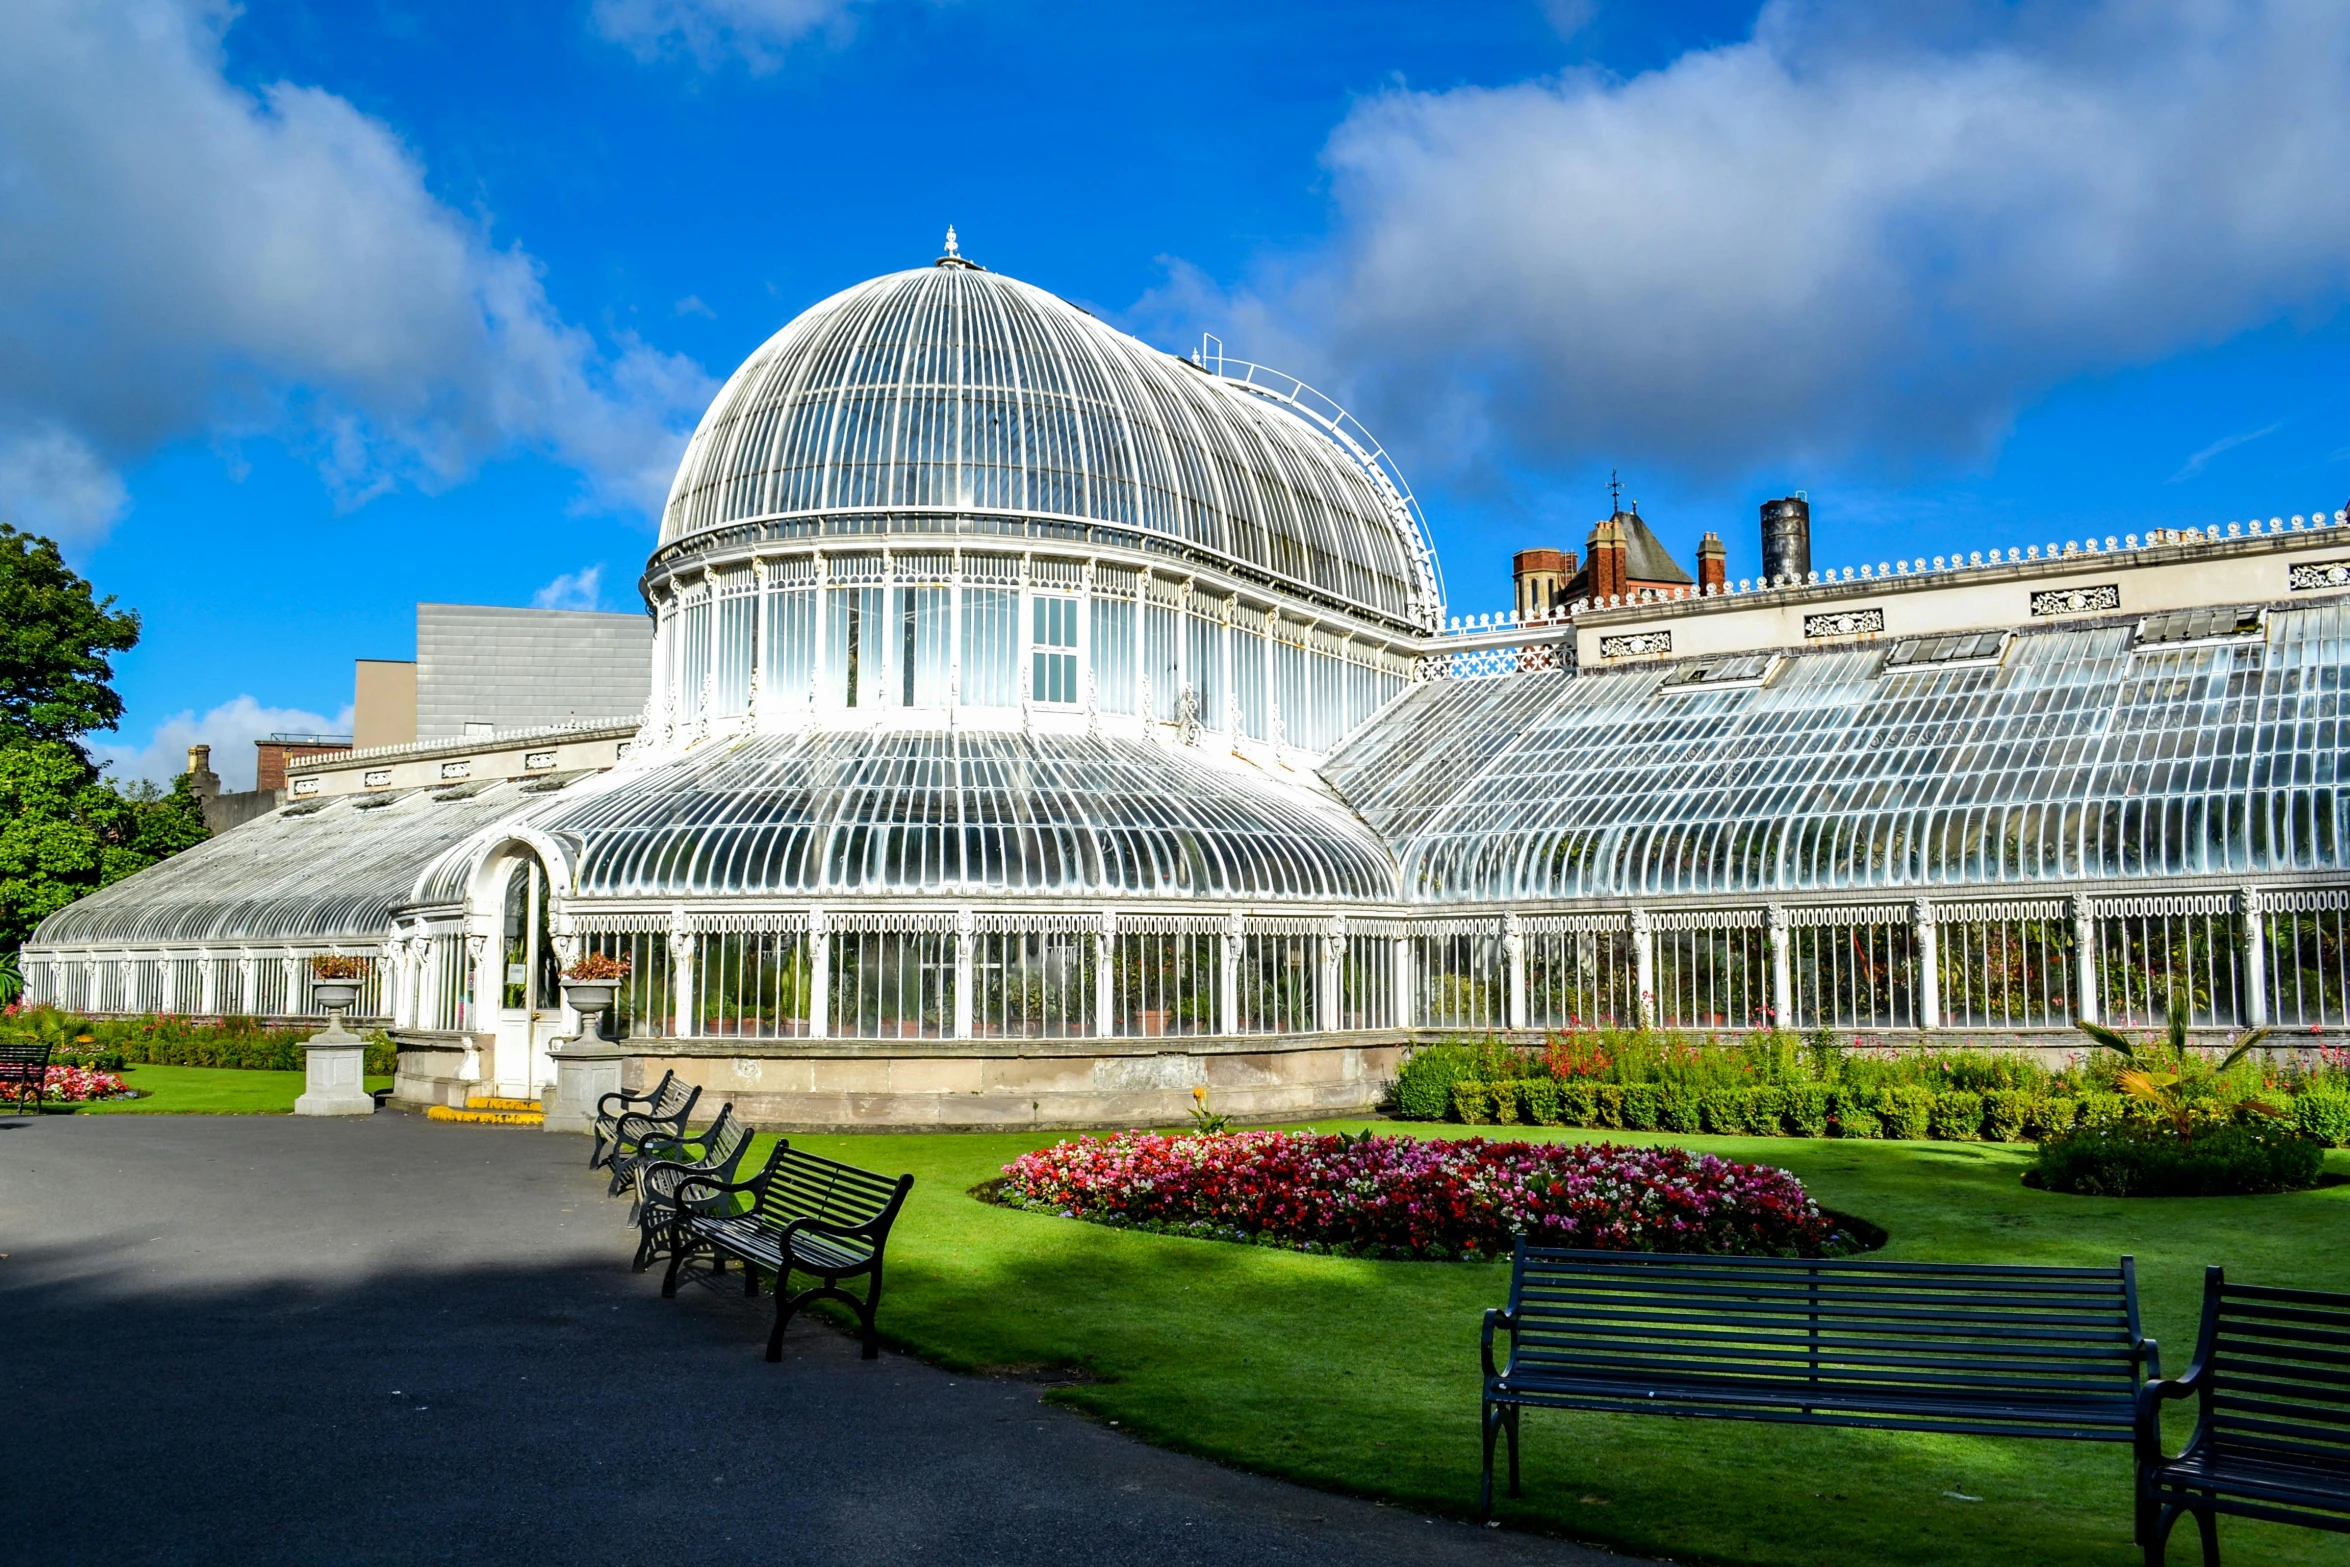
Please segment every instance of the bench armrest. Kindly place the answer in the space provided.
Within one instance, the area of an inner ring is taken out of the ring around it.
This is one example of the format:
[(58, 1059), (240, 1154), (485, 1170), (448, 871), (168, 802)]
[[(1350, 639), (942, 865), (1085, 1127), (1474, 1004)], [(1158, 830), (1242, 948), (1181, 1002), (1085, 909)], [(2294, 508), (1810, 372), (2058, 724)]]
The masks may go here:
[(1484, 1317), (1480, 1348), (1483, 1372), (1489, 1380), (1502, 1374), (1495, 1364), (1493, 1354), (1495, 1334), (1497, 1326), (1510, 1334), (1510, 1359), (1514, 1361), (1517, 1320), (1512, 1312), (1499, 1308), (1489, 1308)]
[(2199, 1393), (2206, 1376), (2205, 1366), (2199, 1364), (2181, 1378), (2151, 1380), (2142, 1385), (2137, 1395), (2135, 1413), (2135, 1457), (2140, 1464), (2158, 1464), (2166, 1460), (2161, 1438), (2161, 1406), (2167, 1402), (2189, 1398)]
[(654, 1160), (638, 1167), (635, 1177), (640, 1196), (667, 1200), (679, 1207), (705, 1211), (721, 1199), (723, 1192), (713, 1191), (707, 1195), (685, 1196), (682, 1188), (691, 1180), (703, 1185), (713, 1184), (707, 1174), (690, 1163), (667, 1160)]
[(681, 1208), (689, 1202), (688, 1189), (695, 1188), (712, 1197), (727, 1194), (735, 1194), (759, 1191), (761, 1184), (759, 1180), (729, 1183), (704, 1173), (689, 1173), (680, 1182), (674, 1196)]
[(613, 1126), (612, 1135), (614, 1142), (641, 1150), (653, 1137), (666, 1135), (671, 1141), (681, 1137), (684, 1129), (680, 1117), (660, 1117), (634, 1111), (622, 1114)]
[(879, 1219), (856, 1225), (842, 1225), (812, 1218), (801, 1218), (790, 1221), (781, 1232), (784, 1242), (788, 1244), (790, 1237), (797, 1233), (809, 1233), (837, 1239), (858, 1239), (877, 1238), (882, 1232), (884, 1227)]
[(631, 1093), (624, 1091), (615, 1091), (604, 1094), (598, 1101), (597, 1114), (601, 1117), (612, 1117), (625, 1113), (625, 1106), (632, 1104), (651, 1104), (657, 1096), (649, 1093)]

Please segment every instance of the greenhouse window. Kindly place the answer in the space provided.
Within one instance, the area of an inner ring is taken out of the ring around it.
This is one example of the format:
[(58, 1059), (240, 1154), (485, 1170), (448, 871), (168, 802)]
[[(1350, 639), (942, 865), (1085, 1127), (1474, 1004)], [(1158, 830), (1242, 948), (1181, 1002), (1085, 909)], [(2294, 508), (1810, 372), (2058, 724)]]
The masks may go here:
[(2174, 611), (2147, 616), (2138, 623), (2133, 641), (2134, 648), (2164, 647), (2221, 642), (2262, 636), (2265, 632), (2265, 610), (2257, 606), (2243, 607), (2224, 606)]
[(1897, 641), (1886, 656), (1884, 673), (1935, 672), (1954, 667), (1998, 665), (2012, 632), (1994, 631), (1924, 638), (1908, 638)]

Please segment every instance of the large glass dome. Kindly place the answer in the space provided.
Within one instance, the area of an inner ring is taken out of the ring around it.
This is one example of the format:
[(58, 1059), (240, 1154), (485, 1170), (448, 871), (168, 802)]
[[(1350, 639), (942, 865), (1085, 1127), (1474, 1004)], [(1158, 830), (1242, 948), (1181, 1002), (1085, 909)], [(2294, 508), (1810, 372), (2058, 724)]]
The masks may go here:
[(817, 533), (988, 531), (988, 517), (1064, 520), (1105, 541), (1175, 548), (1217, 566), (1410, 627), (1431, 628), (1442, 607), (1431, 558), (1408, 506), (1369, 456), (1283, 405), (1117, 331), (1046, 291), (949, 259), (938, 265), (872, 279), (812, 307), (757, 350), (729, 380), (695, 432), (665, 507), (661, 537), (665, 547), (741, 523), (809, 519)]

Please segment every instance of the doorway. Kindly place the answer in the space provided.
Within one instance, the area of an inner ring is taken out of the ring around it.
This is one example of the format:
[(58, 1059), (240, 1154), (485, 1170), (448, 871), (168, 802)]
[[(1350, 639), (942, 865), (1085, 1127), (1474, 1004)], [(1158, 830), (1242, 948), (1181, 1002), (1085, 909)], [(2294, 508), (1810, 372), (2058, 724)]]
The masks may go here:
[(557, 962), (551, 930), (550, 891), (543, 866), (532, 858), (514, 861), (505, 879), (500, 930), (500, 1000), (493, 1074), (499, 1097), (535, 1099), (555, 1075), (549, 1049), (563, 1029)]

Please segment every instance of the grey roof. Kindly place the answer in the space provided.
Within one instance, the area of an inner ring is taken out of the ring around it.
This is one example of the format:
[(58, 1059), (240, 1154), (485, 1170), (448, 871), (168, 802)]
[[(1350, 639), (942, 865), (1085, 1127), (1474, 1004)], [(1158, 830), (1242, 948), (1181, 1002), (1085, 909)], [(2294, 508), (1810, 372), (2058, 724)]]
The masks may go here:
[(1627, 543), (1625, 576), (1628, 580), (1676, 585), (1691, 585), (1693, 580), (1636, 512), (1618, 512), (1613, 519), (1624, 525)]
[(470, 722), (507, 730), (641, 713), (650, 684), (653, 630), (646, 615), (426, 603), (417, 605), (417, 740), (463, 738)]
[(35, 945), (152, 945), (177, 943), (372, 940), (387, 936), (395, 910), (414, 901), (433, 860), (484, 826), (550, 800), (512, 782), (470, 790), (427, 790), (299, 803), (229, 830), (49, 915), (31, 939)]

